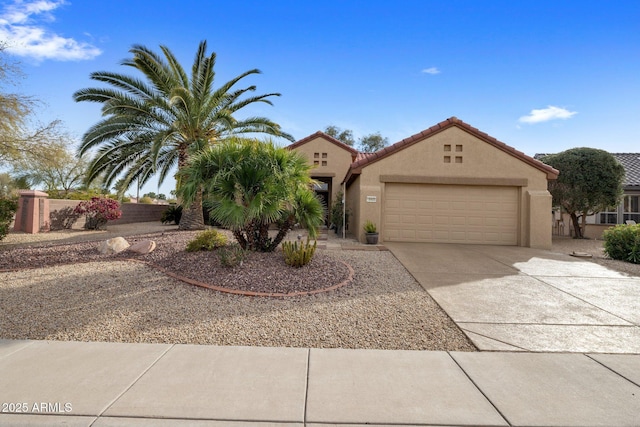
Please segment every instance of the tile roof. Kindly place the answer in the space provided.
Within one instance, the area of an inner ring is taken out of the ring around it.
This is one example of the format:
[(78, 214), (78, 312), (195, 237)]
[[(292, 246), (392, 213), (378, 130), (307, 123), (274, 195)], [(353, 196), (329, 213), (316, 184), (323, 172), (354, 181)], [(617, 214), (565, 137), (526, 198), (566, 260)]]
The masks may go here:
[(374, 153), (370, 153), (366, 155), (359, 154), (354, 162), (351, 166), (343, 181), (348, 183), (355, 178), (354, 175), (359, 175), (364, 167), (395, 153), (416, 143), (432, 136), (442, 131), (455, 126), (488, 143), (508, 154), (513, 156), (534, 167), (546, 173), (548, 179), (557, 179), (559, 172), (550, 166), (545, 164), (540, 161), (529, 156), (475, 128), (455, 117), (451, 117), (421, 132), (404, 139), (390, 146), (384, 148)]
[(358, 152), (357, 156), (356, 154), (355, 162), (359, 161), (360, 160), (365, 159), (373, 155), (373, 153)]
[(640, 186), (640, 153), (611, 153), (623, 166), (625, 170), (625, 176), (623, 185), (626, 187)]
[(351, 153), (353, 157), (357, 156), (359, 153), (356, 149), (336, 139), (321, 131), (317, 131), (317, 132), (302, 139), (297, 141), (290, 145), (285, 148), (294, 149), (301, 146), (310, 141), (317, 138), (322, 138), (326, 140)]

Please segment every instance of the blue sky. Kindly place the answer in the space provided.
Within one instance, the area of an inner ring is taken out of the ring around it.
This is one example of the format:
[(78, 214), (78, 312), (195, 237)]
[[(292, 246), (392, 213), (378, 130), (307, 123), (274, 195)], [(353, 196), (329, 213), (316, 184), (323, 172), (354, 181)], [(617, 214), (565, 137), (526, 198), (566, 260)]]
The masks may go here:
[[(640, 152), (640, 1), (489, 1), (277, 1), (223, 1), (70, 0), (0, 1), (0, 40), (7, 41), (12, 58), (19, 61), (26, 76), (16, 90), (36, 97), (47, 103), (40, 116), (43, 121), (60, 119), (77, 139), (100, 118), (99, 105), (73, 103), (72, 95), (76, 90), (95, 85), (89, 78), (91, 71), (133, 72), (119, 64), (133, 44), (143, 44), (157, 51), (160, 44), (168, 46), (188, 69), (200, 41), (207, 39), (210, 51), (217, 52), (216, 79), (219, 85), (249, 69), (259, 68), (264, 74), (249, 77), (244, 83), (257, 85), (257, 93), (281, 92), (282, 96), (274, 99), (274, 106), (249, 107), (248, 114), (269, 116), (298, 140), (331, 124), (354, 130), (355, 138), (378, 131), (393, 143), (453, 116), (530, 155), (585, 146), (620, 152)], [(158, 192), (157, 181), (153, 179), (143, 190)], [(158, 190), (168, 194), (174, 182), (167, 182)]]

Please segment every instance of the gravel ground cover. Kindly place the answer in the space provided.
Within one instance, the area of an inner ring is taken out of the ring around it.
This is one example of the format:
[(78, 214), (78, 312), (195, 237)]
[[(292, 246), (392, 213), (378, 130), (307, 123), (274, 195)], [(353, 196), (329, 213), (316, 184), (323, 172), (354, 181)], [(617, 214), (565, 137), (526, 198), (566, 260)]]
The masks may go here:
[(0, 338), (128, 342), (174, 343), (335, 348), (415, 349), (420, 350), (475, 351), (474, 347), (454, 323), (389, 252), (317, 250), (318, 269), (305, 272), (285, 266), (281, 257), (262, 258), (260, 254), (240, 267), (223, 272), (208, 253), (187, 254), (179, 251), (194, 233), (181, 232), (127, 237), (128, 242), (149, 237), (158, 242), (157, 250), (143, 258), (184, 273), (199, 274), (202, 279), (217, 281), (224, 275), (236, 286), (243, 280), (250, 285), (273, 282), (273, 275), (284, 269), (287, 283), (295, 281), (290, 275), (306, 275), (303, 283), (321, 283), (325, 288), (345, 275), (340, 260), (352, 266), (355, 273), (353, 282), (339, 290), (304, 297), (282, 298), (260, 298), (231, 295), (189, 285), (166, 276), (150, 266), (125, 260), (125, 255), (106, 257), (96, 252), (97, 242), (84, 242), (71, 245), (33, 246), (0, 251), (0, 268), (41, 267), (0, 273)]
[[(98, 243), (94, 241), (68, 244), (51, 244), (43, 246), (18, 247), (7, 251), (0, 251), (0, 269), (16, 269), (34, 267), (42, 267), (91, 261), (110, 261), (132, 259), (148, 262), (172, 273), (207, 284), (238, 290), (282, 294), (312, 291), (325, 288), (348, 279), (349, 273), (348, 267), (336, 259), (328, 257), (322, 252), (318, 250), (310, 264), (299, 268), (292, 268), (287, 266), (280, 250), (270, 253), (246, 252), (242, 267), (232, 268), (222, 266), (217, 252), (185, 252), (184, 248), (199, 232), (174, 231), (141, 235), (127, 236), (127, 242), (133, 243), (143, 240), (154, 240), (158, 248), (150, 254), (142, 255), (127, 251), (111, 255), (100, 254), (97, 250)], [(232, 237), (229, 232), (222, 230), (221, 233), (227, 234), (231, 241)]]
[(568, 254), (575, 252), (579, 252), (591, 254), (593, 258), (583, 258), (589, 260), (612, 270), (618, 271), (633, 276), (640, 276), (640, 264), (635, 264), (618, 260), (614, 260), (607, 257), (603, 252), (603, 240), (578, 239), (558, 237), (554, 237), (552, 250), (559, 253)]

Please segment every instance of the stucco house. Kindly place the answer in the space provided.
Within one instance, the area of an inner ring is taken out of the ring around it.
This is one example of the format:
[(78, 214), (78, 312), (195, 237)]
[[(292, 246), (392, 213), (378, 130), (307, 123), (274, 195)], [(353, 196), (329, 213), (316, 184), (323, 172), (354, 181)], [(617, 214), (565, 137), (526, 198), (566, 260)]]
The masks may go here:
[[(605, 230), (617, 224), (624, 224), (628, 221), (634, 221), (640, 224), (640, 153), (611, 153), (623, 167), (625, 172), (623, 183), (623, 197), (617, 206), (612, 206), (594, 215), (587, 216), (586, 221), (586, 228), (584, 231), (584, 235), (589, 238), (601, 238)], [(573, 236), (574, 231), (568, 214), (556, 211), (553, 215), (553, 234), (563, 236)], [(533, 157), (539, 159), (549, 154), (537, 154)]]
[(312, 177), (323, 183), (316, 189), (330, 207), (341, 188), (345, 191), (346, 207), (350, 212), (349, 229), (361, 242), (365, 240), (363, 226), (368, 219), (377, 225), (381, 242), (426, 242), (509, 245), (543, 248), (551, 247), (551, 223), (549, 219), (552, 198), (547, 190), (547, 181), (558, 178), (557, 170), (503, 143), (456, 118), (452, 117), (425, 130), (374, 153), (361, 153), (320, 131), (293, 144), (288, 147), (303, 153), (314, 167)]
[(625, 171), (625, 175), (623, 183), (623, 188), (624, 196), (619, 205), (611, 207), (605, 211), (595, 215), (592, 219), (594, 224), (607, 224), (612, 225), (619, 224), (623, 224), (627, 221), (634, 221), (640, 224), (640, 153), (611, 153), (622, 165)]

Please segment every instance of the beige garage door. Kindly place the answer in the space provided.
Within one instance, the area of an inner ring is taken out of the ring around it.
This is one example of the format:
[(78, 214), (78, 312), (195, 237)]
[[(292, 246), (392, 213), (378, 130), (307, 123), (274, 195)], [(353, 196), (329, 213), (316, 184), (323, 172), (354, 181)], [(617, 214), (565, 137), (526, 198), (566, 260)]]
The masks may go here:
[(387, 184), (385, 188), (384, 203), (384, 239), (388, 241), (461, 243), (476, 244), (517, 245), (518, 225), (518, 187), (469, 186), (413, 184)]

